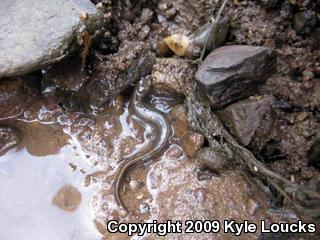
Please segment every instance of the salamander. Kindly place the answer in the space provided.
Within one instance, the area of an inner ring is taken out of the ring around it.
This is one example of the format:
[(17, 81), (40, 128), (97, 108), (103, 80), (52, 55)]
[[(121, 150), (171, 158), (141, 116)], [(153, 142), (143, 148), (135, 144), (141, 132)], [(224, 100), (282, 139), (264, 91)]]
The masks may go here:
[(156, 136), (151, 149), (145, 153), (141, 155), (137, 156), (136, 155), (131, 158), (124, 159), (124, 163), (120, 168), (115, 179), (114, 186), (114, 191), (115, 199), (118, 205), (128, 212), (127, 208), (126, 208), (121, 199), (119, 194), (122, 181), (125, 175), (130, 168), (139, 164), (145, 164), (149, 162), (155, 158), (165, 147), (172, 132), (171, 126), (163, 114), (154, 108), (147, 104), (143, 102), (144, 99), (148, 94), (152, 85), (150, 77), (144, 78), (136, 84), (133, 94), (130, 100), (130, 106), (135, 114), (143, 121), (147, 124), (151, 123), (154, 127), (154, 132)]

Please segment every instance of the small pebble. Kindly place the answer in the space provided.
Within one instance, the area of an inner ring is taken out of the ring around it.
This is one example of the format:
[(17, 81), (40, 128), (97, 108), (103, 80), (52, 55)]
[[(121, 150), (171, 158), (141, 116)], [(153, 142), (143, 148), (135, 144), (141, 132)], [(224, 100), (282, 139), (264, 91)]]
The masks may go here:
[(293, 184), (295, 182), (295, 178), (294, 175), (290, 175), (290, 180)]
[(306, 112), (300, 112), (296, 117), (296, 122), (301, 122), (308, 118), (308, 113)]
[(313, 135), (313, 131), (311, 129), (307, 129), (307, 128), (303, 130), (302, 134), (305, 138), (309, 138)]
[(194, 190), (194, 195), (198, 203), (204, 203), (206, 201), (208, 192), (208, 189), (204, 188), (198, 188)]
[(284, 100), (280, 100), (275, 103), (275, 107), (285, 112), (292, 112), (293, 110), (293, 105), (289, 102)]
[(135, 190), (138, 186), (138, 182), (135, 180), (131, 180), (129, 184), (130, 185), (130, 189), (133, 190)]
[(190, 39), (187, 36), (178, 34), (174, 34), (164, 39), (164, 41), (168, 46), (176, 55), (180, 56), (184, 56), (188, 47), (190, 43)]
[(120, 211), (119, 209), (119, 215), (123, 217), (125, 217), (128, 213), (125, 209), (121, 209)]
[(137, 197), (135, 198), (139, 200), (143, 199), (144, 196), (143, 193), (138, 193)]
[(183, 151), (180, 146), (173, 146), (169, 148), (166, 153), (168, 157), (173, 158), (178, 158), (182, 156), (183, 156)]
[(52, 203), (56, 206), (66, 211), (71, 212), (75, 211), (80, 204), (81, 200), (81, 195), (79, 191), (74, 187), (70, 185), (65, 185), (57, 192), (53, 198)]
[(149, 212), (150, 208), (149, 209), (149, 204), (147, 203), (141, 203), (139, 207), (139, 208), (141, 214), (145, 214), (145, 213)]
[(304, 179), (309, 180), (313, 177), (315, 172), (317, 172), (313, 169), (315, 168), (310, 167), (312, 168), (308, 167), (302, 167), (301, 172), (300, 170), (301, 175)]
[(96, 3), (96, 8), (98, 9), (102, 9), (103, 7), (103, 5), (100, 1), (97, 5)]
[(200, 181), (210, 180), (212, 178), (213, 174), (210, 170), (206, 169), (196, 169), (196, 172), (197, 180)]
[(305, 80), (307, 81), (303, 81), (301, 85), (301, 89), (305, 91), (308, 91), (313, 89), (314, 87), (314, 81), (310, 80)]
[(314, 72), (315, 76), (318, 76), (316, 77), (320, 76), (320, 66), (318, 66), (314, 68)]
[(246, 211), (248, 214), (252, 216), (253, 215), (254, 215), (257, 210), (260, 206), (260, 204), (255, 200), (251, 198), (249, 198), (246, 203)]
[(141, 23), (144, 24), (150, 22), (152, 18), (153, 14), (153, 13), (150, 9), (146, 8), (142, 9), (142, 10), (140, 18)]
[(107, 211), (108, 209), (108, 204), (109, 203), (105, 202), (101, 205), (101, 209), (104, 211)]
[(204, 138), (201, 134), (194, 132), (188, 132), (187, 134), (183, 135), (182, 140), (183, 147), (188, 157), (194, 157), (196, 152), (200, 149), (204, 142)]

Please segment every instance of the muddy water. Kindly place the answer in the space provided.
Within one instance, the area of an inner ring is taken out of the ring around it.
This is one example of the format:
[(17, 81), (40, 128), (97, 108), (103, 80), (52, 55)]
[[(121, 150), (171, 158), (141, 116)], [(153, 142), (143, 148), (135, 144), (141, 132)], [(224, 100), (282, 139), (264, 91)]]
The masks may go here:
[[(146, 125), (133, 114), (128, 100), (120, 96), (103, 111), (98, 114), (87, 115), (71, 114), (61, 114), (43, 123), (39, 122), (39, 118), (4, 121), (2, 125), (13, 126), (21, 132), (22, 142), (16, 147), (0, 157), (0, 186), (1, 190), (0, 201), (0, 235), (7, 239), (67, 239), (130, 239), (125, 235), (107, 233), (106, 228), (107, 221), (114, 219), (124, 222), (136, 222), (157, 220), (161, 222), (170, 219), (175, 220), (216, 219), (220, 220), (233, 219), (240, 221), (247, 219), (251, 222), (257, 222), (267, 218), (267, 204), (265, 194), (248, 182), (241, 172), (228, 171), (221, 174), (214, 174), (201, 170), (194, 154), (204, 141), (201, 137), (187, 128), (186, 109), (181, 105), (176, 107), (177, 99), (151, 97), (148, 101), (166, 115), (173, 127), (173, 133), (164, 151), (149, 164), (135, 167), (126, 174), (120, 194), (122, 200), (131, 213), (127, 215), (118, 207), (114, 199), (113, 182), (117, 172), (124, 158), (144, 151), (155, 136), (152, 126)], [(185, 235), (182, 239), (211, 239), (214, 235)], [(232, 239), (232, 235), (214, 234), (215, 239)], [(154, 236), (134, 237), (132, 239), (158, 239)], [(165, 239), (181, 239), (178, 235), (170, 234)], [(243, 237), (247, 239), (257, 239), (258, 233)], [(34, 115), (45, 114), (46, 110), (42, 108)]]

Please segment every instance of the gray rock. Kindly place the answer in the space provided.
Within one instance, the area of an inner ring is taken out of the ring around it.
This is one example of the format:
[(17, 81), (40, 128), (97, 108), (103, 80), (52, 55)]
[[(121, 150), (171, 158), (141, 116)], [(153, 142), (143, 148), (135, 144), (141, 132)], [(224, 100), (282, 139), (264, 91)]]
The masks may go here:
[(37, 69), (47, 64), (55, 62), (67, 55), (71, 48), (83, 31), (91, 32), (99, 26), (102, 21), (101, 15), (97, 11), (94, 4), (87, 0), (44, 0), (40, 1), (34, 0), (26, 0), (22, 1), (16, 0), (1, 0), (0, 16), (0, 77), (24, 74)]
[(274, 51), (271, 48), (237, 45), (218, 48), (209, 54), (200, 66), (195, 75), (200, 91), (209, 98), (211, 106), (215, 108), (220, 108), (239, 99), (252, 95), (256, 93), (258, 85), (263, 83), (275, 69), (276, 56)]
[(272, 96), (260, 96), (256, 97), (253, 97), (237, 102), (218, 112), (221, 119), (228, 128), (232, 133), (244, 146), (248, 145), (251, 141), (265, 114), (270, 113), (271, 105), (275, 102), (275, 98)]

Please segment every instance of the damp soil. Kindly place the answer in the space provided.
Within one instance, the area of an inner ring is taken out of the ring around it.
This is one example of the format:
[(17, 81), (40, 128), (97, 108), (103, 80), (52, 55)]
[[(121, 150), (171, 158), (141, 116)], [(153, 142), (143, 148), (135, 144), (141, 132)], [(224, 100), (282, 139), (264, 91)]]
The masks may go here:
[[(213, 1), (100, 1), (92, 1), (104, 12), (105, 26), (99, 30), (91, 47), (84, 66), (73, 74), (61, 72), (66, 70), (52, 66), (25, 76), (0, 79), (0, 174), (0, 236), (6, 239), (106, 239), (131, 239), (125, 235), (112, 234), (106, 231), (106, 225), (109, 220), (128, 222), (178, 220), (233, 219), (239, 221), (247, 220), (258, 224), (263, 218), (270, 222), (296, 221), (300, 214), (264, 182), (235, 165), (218, 172), (209, 171), (200, 164), (196, 153), (206, 142), (200, 134), (192, 131), (188, 125), (185, 100), (175, 85), (173, 91), (159, 88), (146, 101), (165, 115), (173, 129), (173, 133), (162, 153), (148, 164), (135, 166), (126, 175), (121, 188), (120, 197), (132, 214), (128, 215), (117, 206), (114, 196), (113, 183), (120, 166), (127, 157), (138, 154), (146, 148), (155, 135), (152, 125), (148, 126), (135, 115), (129, 105), (133, 82), (127, 82), (125, 73), (132, 71), (131, 64), (141, 57), (145, 48), (155, 53), (157, 58), (178, 58), (163, 43), (163, 38), (175, 33), (190, 35), (214, 16), (220, 5)], [(316, 191), (320, 191), (319, 135), (320, 115), (319, 14), (317, 1), (245, 1), (228, 1), (224, 14), (230, 17), (231, 26), (225, 44), (262, 45), (275, 48), (277, 53), (277, 70), (258, 91), (257, 95), (272, 95), (276, 98), (269, 114), (265, 115), (247, 148), (272, 169), (288, 179), (307, 186)], [(214, 235), (204, 234), (178, 236), (174, 234), (167, 235), (165, 239), (234, 239), (233, 235), (219, 233)], [(303, 28), (298, 28), (296, 14), (309, 12), (316, 12), (318, 19), (316, 25), (305, 20)], [(97, 91), (101, 87), (99, 83), (103, 75), (112, 82), (106, 91)], [(266, 239), (258, 233), (241, 235), (240, 239)], [(183, 68), (190, 68), (189, 75), (193, 74), (194, 65), (184, 61)], [(133, 239), (163, 239), (155, 235), (150, 235)], [(114, 89), (116, 93), (111, 99), (103, 94)], [(167, 74), (176, 77), (175, 72), (167, 69)], [(117, 88), (127, 87), (121, 94)]]

